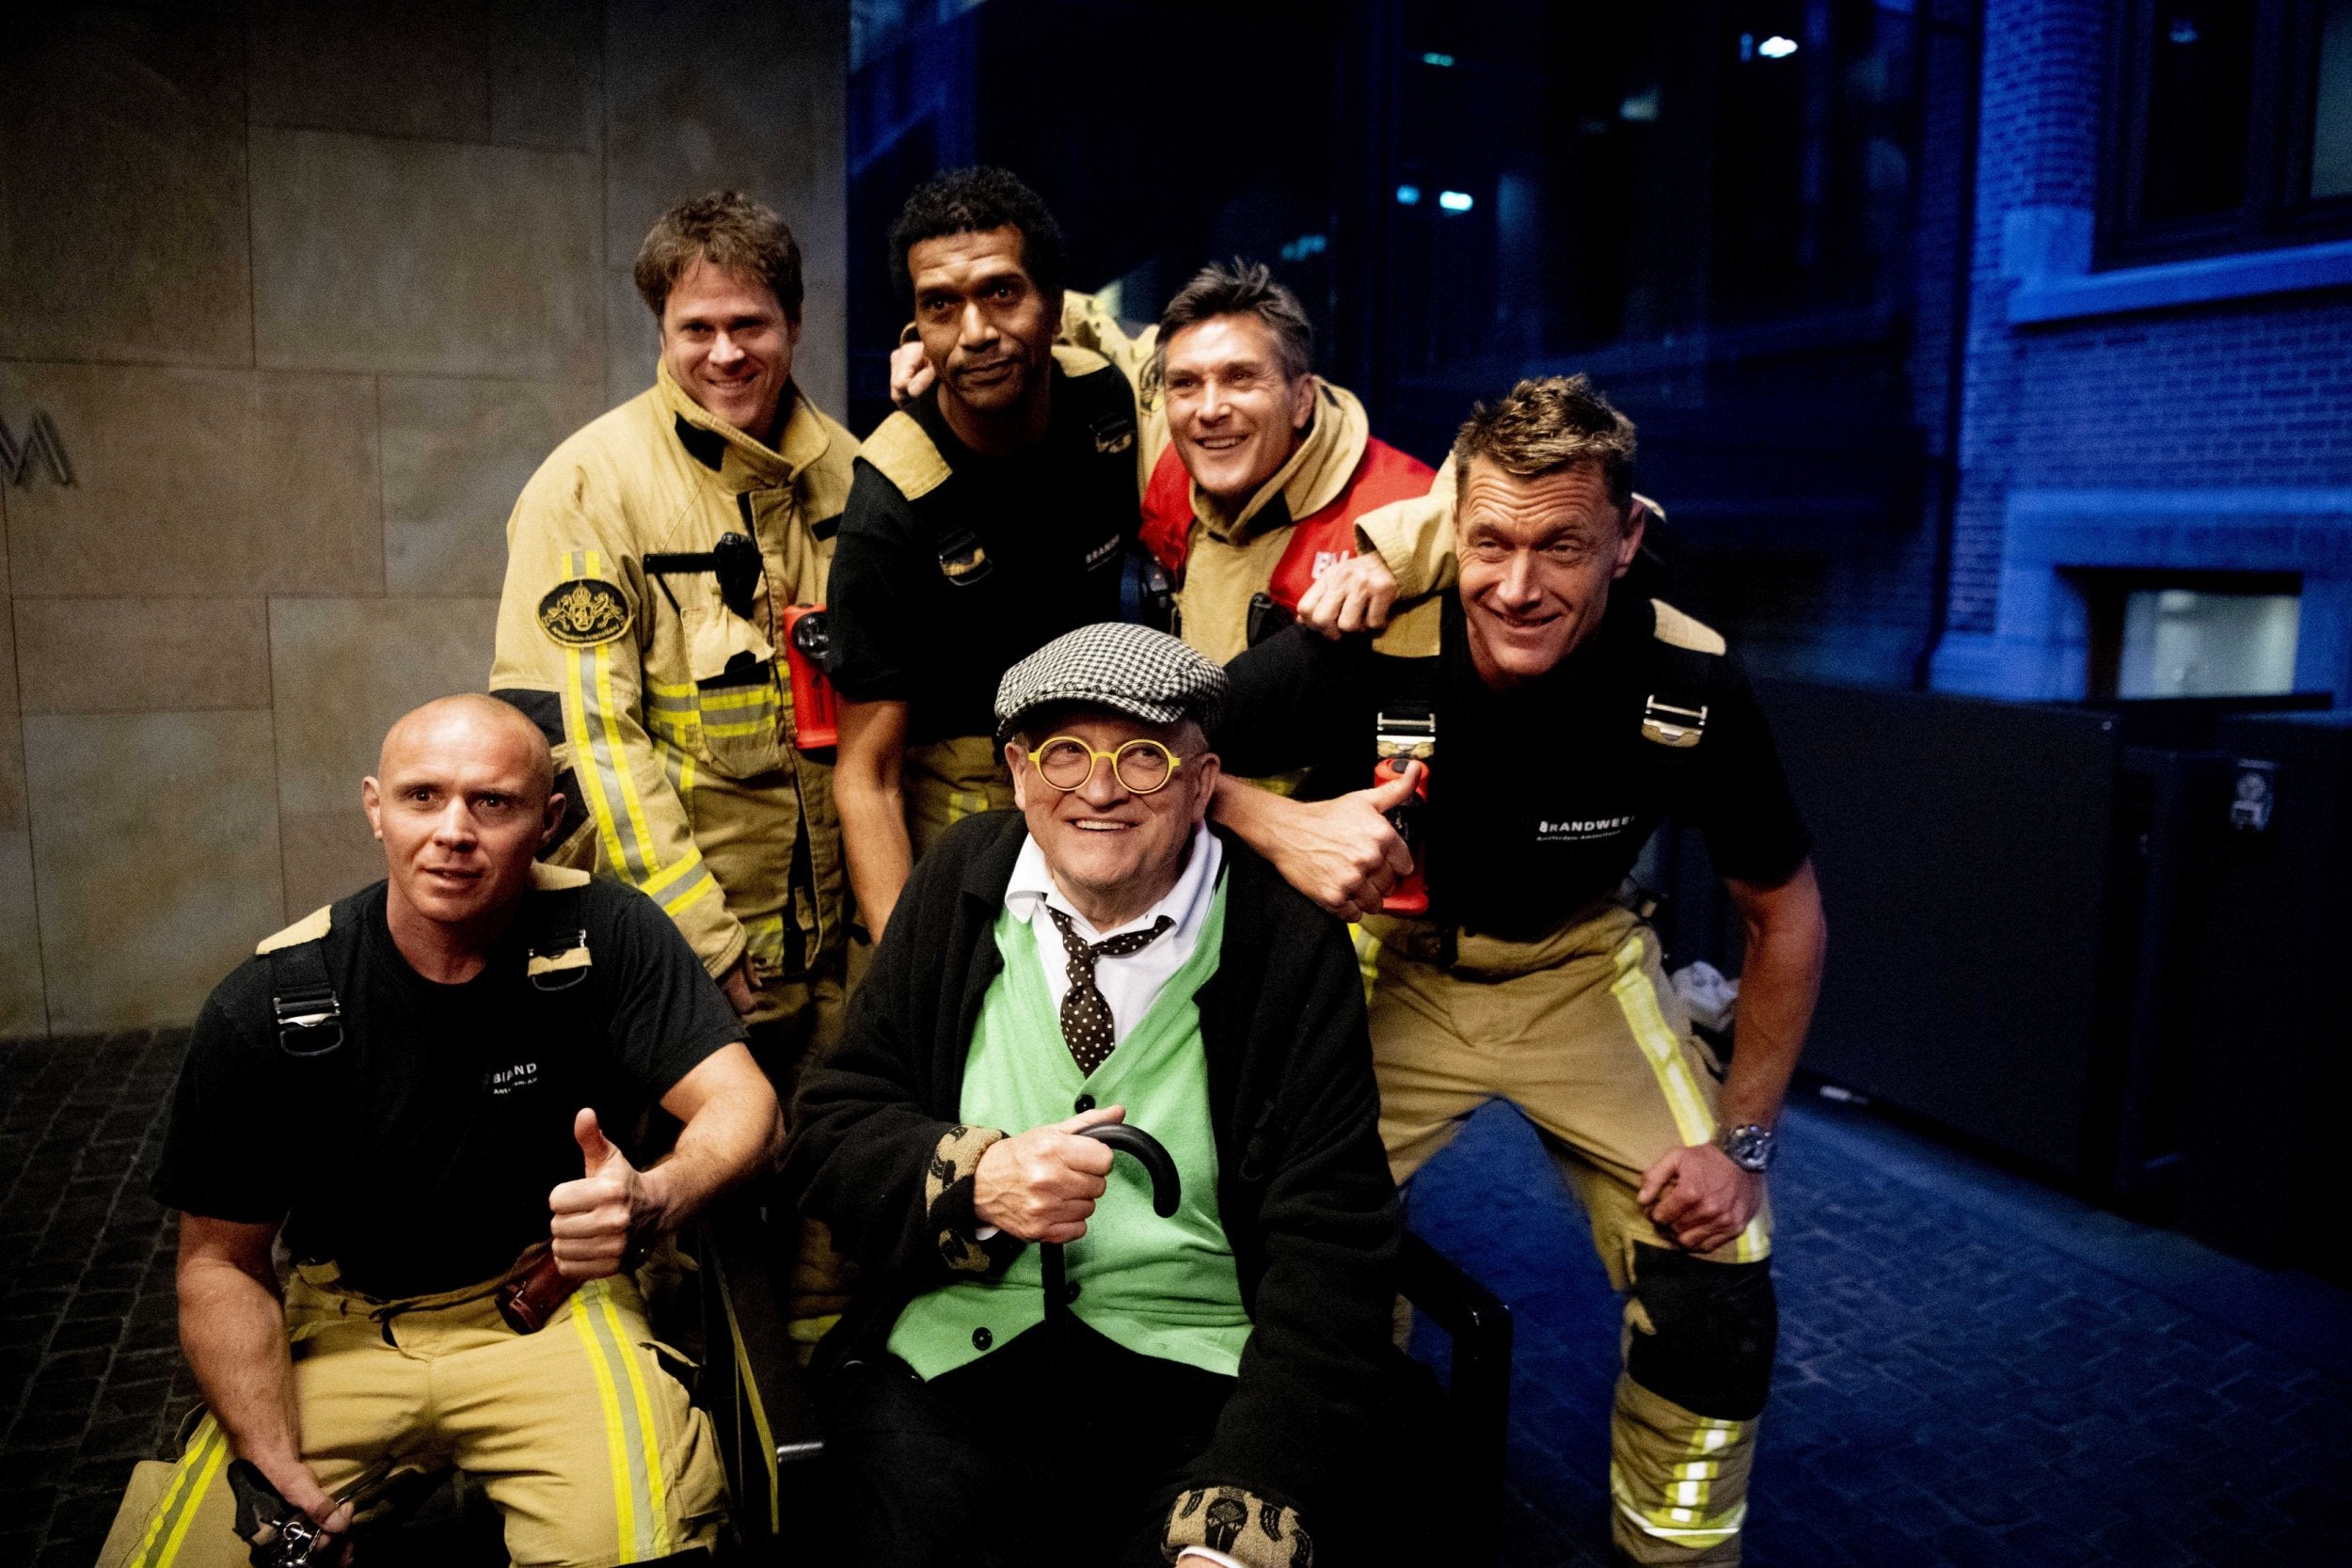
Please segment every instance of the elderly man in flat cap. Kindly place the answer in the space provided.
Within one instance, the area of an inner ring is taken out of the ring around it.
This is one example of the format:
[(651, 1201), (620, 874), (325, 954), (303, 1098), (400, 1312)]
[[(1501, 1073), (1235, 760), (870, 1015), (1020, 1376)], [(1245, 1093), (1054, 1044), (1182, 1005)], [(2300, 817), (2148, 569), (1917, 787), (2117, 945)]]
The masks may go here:
[[(840, 1049), (803, 1081), (788, 1175), (863, 1270), (863, 1291), (818, 1354), (819, 1395), (844, 1474), (852, 1560), (866, 1564), (1068, 1563), (1294, 1568), (1362, 1528), (1390, 1325), (1398, 1220), (1381, 1146), (1359, 974), (1343, 927), (1295, 893), (1250, 849), (1204, 822), (1219, 767), (1207, 740), (1225, 689), (1224, 673), (1177, 640), (1132, 625), (1096, 625), (1057, 639), (1008, 671), (994, 701), (1018, 808), (961, 822), (918, 863), (852, 1007)], [(1084, 1131), (1122, 1120), (1161, 1141), (1182, 1178), (1174, 1214), (1156, 1213), (1145, 1171)], [(1044, 1243), (1062, 1247), (1067, 1284), (1049, 1309)]]

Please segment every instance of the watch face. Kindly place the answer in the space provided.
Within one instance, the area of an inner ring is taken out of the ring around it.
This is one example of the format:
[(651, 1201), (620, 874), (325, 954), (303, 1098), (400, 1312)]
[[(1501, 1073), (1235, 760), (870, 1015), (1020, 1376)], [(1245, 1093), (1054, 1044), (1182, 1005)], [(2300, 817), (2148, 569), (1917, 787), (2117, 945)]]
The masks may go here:
[(1742, 1168), (1755, 1173), (1761, 1173), (1768, 1167), (1772, 1152), (1772, 1133), (1754, 1125), (1726, 1130), (1723, 1142), (1724, 1152)]

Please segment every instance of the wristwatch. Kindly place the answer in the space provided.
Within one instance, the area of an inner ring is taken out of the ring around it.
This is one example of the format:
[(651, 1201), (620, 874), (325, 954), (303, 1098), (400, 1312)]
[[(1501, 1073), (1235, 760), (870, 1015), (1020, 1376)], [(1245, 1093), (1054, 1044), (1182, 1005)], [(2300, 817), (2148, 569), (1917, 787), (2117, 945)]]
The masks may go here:
[(1776, 1136), (1772, 1131), (1755, 1124), (1719, 1128), (1712, 1140), (1713, 1144), (1741, 1169), (1756, 1174), (1762, 1174), (1768, 1170), (1772, 1159)]

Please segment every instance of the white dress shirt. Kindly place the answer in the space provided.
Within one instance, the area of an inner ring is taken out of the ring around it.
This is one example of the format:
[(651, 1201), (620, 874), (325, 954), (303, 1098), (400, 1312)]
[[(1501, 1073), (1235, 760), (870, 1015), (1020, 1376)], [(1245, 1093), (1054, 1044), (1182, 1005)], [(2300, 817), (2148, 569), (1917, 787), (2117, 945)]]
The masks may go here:
[(1174, 923), (1171, 928), (1133, 955), (1099, 957), (1094, 980), (1112, 1011), (1115, 1042), (1122, 1042), (1147, 1014), (1165, 987), (1194, 952), (1212, 904), (1223, 850), (1205, 824), (1197, 827), (1184, 868), (1171, 891), (1139, 916), (1110, 930), (1099, 931), (1077, 911), (1054, 882), (1043, 854), (1034, 838), (1025, 838), (1004, 898), (1010, 912), (1030, 924), (1048, 992), (1057, 1013), (1069, 989), (1067, 948), (1057, 923), (1044, 911), (1050, 907), (1069, 916), (1078, 935), (1091, 943), (1132, 930), (1149, 930), (1164, 914)]

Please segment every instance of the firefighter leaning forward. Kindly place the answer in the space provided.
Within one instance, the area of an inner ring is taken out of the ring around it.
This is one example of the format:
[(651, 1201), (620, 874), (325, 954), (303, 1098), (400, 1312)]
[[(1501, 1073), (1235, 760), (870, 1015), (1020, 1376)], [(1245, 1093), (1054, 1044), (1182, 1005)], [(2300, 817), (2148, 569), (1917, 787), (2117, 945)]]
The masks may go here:
[[(1251, 775), (1312, 766), (1299, 800), (1220, 781), (1216, 815), (1311, 895), (1377, 941), (1369, 1020), (1390, 1167), (1402, 1184), (1487, 1100), (1506, 1098), (1525, 1111), (1587, 1215), (1601, 1261), (1625, 1301), (1625, 1361), (1610, 1426), (1613, 1538), (1621, 1562), (1726, 1565), (1738, 1562), (1758, 1419), (1766, 1402), (1777, 1333), (1764, 1169), (1818, 986), (1824, 931), (1805, 827), (1783, 778), (1761, 710), (1719, 634), (1629, 581), (1649, 514), (1630, 493), (1633, 428), (1579, 377), (1527, 381), (1466, 423), (1454, 453), (1463, 476), (1454, 531), (1459, 587), (1438, 596), (1438, 636), (1411, 650), (1289, 629), (1237, 658), (1218, 751), (1230, 768)], [(1701, 832), (1748, 932), (1734, 1052), (1726, 1068), (1696, 1037), (1665, 975), (1657, 934), (1619, 887), (1652, 831), (1668, 816)], [(1415, 842), (1410, 855), (1379, 813), (1400, 812)]]

